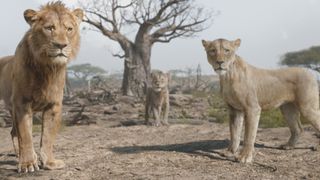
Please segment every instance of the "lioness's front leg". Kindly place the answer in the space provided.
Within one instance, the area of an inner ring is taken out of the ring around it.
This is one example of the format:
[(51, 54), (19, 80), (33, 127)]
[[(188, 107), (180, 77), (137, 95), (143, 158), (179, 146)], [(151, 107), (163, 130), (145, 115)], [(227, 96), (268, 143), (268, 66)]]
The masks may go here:
[(248, 107), (245, 111), (245, 127), (244, 146), (240, 154), (237, 158), (238, 161), (245, 163), (251, 162), (253, 158), (254, 146), (256, 135), (258, 127), (261, 109), (259, 106), (255, 106), (257, 107)]
[(65, 167), (65, 163), (61, 160), (58, 160), (54, 158), (53, 151), (53, 147), (56, 137), (58, 131), (60, 126), (61, 118), (61, 108), (62, 106), (60, 102), (59, 104), (57, 104), (53, 105), (53, 107), (43, 112), (43, 117), (42, 132), (40, 146), (40, 155), (42, 164), (44, 169), (60, 169), (64, 167)]
[(300, 114), (299, 110), (295, 104), (291, 103), (288, 103), (281, 106), (280, 105), (280, 109), (282, 113), (285, 118), (290, 129), (291, 134), (290, 138), (286, 144), (282, 145), (281, 144), (281, 148), (286, 149), (294, 149), (295, 145), (299, 138), (303, 130), (300, 120)]
[(228, 146), (228, 151), (233, 152), (231, 153), (235, 154), (239, 146), (240, 142), (242, 126), (243, 125), (244, 113), (231, 107), (229, 107), (230, 119), (229, 123), (230, 133), (230, 137), (231, 141), (229, 147)]
[(13, 110), (13, 118), (16, 129), (16, 132), (18, 137), (19, 155), (18, 172), (32, 172), (35, 170), (39, 170), (37, 159), (37, 156), (34, 150), (32, 136), (32, 111), (30, 105), (31, 104), (16, 103), (20, 105), (14, 105)]

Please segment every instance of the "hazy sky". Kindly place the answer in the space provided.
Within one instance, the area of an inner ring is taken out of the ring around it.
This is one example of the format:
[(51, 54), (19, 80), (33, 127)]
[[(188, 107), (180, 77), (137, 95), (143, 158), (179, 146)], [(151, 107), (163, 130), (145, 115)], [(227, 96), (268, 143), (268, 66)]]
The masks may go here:
[[(152, 68), (164, 70), (175, 69), (183, 69), (189, 67), (195, 67), (200, 63), (204, 73), (213, 73), (206, 60), (206, 56), (201, 44), (201, 39), (212, 40), (218, 38), (235, 39), (240, 38), (242, 42), (237, 54), (241, 56), (249, 63), (259, 67), (268, 68), (275, 68), (280, 58), (285, 52), (298, 50), (308, 48), (315, 45), (320, 45), (320, 0), (197, 0), (196, 2), (219, 13), (219, 15), (214, 17), (214, 21), (211, 27), (194, 38), (173, 40), (170, 44), (155, 44), (153, 49), (151, 62)], [(2, 19), (0, 33), (0, 56), (13, 54), (16, 46), (28, 28), (23, 17), (23, 10), (30, 8), (37, 9), (39, 5), (49, 1), (41, 0), (10, 0), (5, 3), (0, 12)], [(79, 57), (72, 63), (83, 63), (87, 62), (104, 68), (109, 71), (119, 71), (123, 69), (123, 61), (110, 55), (110, 51), (117, 52), (119, 51), (117, 44), (95, 32), (82, 31), (82, 42)], [(64, 2), (70, 7), (75, 7), (76, 0), (65, 0)]]

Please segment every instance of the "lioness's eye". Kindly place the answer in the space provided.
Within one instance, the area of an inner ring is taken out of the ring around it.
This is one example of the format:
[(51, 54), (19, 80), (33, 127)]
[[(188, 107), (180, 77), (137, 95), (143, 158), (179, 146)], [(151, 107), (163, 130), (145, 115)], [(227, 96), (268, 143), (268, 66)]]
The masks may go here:
[(225, 52), (228, 53), (231, 51), (229, 49), (225, 49)]
[(54, 31), (55, 29), (56, 28), (52, 25), (48, 26), (46, 26), (45, 29), (49, 31)]

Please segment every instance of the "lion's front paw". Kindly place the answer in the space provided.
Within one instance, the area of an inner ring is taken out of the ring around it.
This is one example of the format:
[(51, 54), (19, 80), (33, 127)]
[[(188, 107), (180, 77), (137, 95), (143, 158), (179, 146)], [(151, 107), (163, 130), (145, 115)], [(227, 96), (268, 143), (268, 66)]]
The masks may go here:
[(238, 162), (244, 163), (248, 163), (252, 162), (253, 158), (253, 154), (252, 151), (246, 150), (244, 149), (236, 159)]
[(43, 169), (50, 170), (61, 169), (65, 167), (65, 163), (61, 160), (53, 160), (49, 161), (45, 163), (43, 163)]
[(19, 156), (19, 160), (18, 167), (17, 169), (19, 173), (25, 173), (37, 171), (39, 170), (38, 162), (37, 161), (37, 157), (36, 153), (30, 154), (32, 155), (26, 154), (22, 154)]

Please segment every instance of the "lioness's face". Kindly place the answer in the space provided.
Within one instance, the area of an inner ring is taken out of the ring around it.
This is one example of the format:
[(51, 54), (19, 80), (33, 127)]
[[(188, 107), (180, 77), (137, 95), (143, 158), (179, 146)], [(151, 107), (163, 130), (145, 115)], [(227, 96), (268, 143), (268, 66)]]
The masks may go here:
[(162, 71), (155, 71), (151, 73), (152, 83), (152, 89), (157, 92), (158, 92), (167, 87), (168, 86), (169, 78), (169, 74), (161, 72)]
[(208, 41), (202, 40), (202, 43), (206, 51), (207, 55), (208, 61), (212, 66), (216, 73), (220, 75), (224, 75), (228, 70), (230, 65), (233, 61), (235, 58), (235, 53), (236, 49), (240, 46), (241, 41), (238, 39), (234, 41), (230, 41), (223, 39), (219, 39), (212, 41)]
[(79, 25), (82, 20), (83, 16), (82, 10), (78, 9), (71, 11), (66, 8), (62, 7), (48, 8), (45, 7), (39, 11), (29, 10), (31, 9), (25, 11), (24, 14), (26, 21), (30, 24), (31, 28), (31, 47), (35, 54), (37, 54), (42, 61), (47, 61), (41, 63), (65, 64), (72, 58), (76, 55), (79, 45)]

